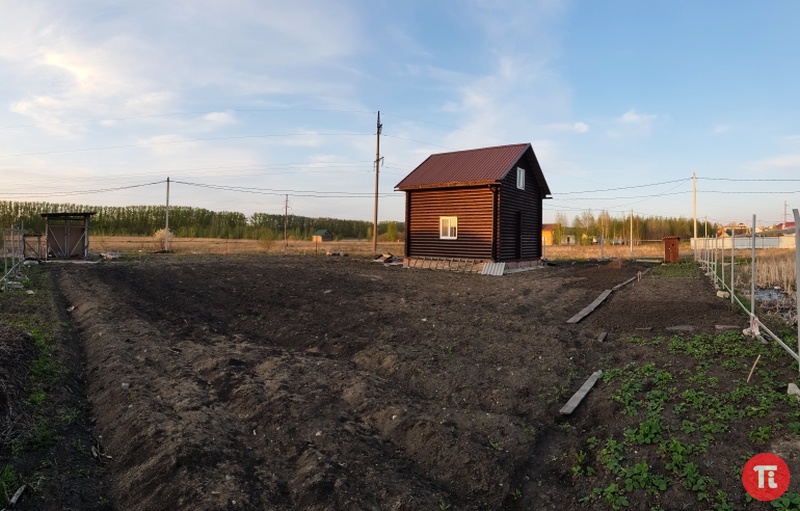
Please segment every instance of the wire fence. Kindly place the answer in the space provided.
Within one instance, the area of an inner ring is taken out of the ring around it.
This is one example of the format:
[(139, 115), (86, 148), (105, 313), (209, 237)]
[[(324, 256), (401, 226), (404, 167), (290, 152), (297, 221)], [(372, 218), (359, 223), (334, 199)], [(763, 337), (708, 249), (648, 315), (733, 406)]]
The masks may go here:
[(2, 248), (3, 270), (2, 278), (0, 278), (0, 289), (7, 292), (19, 276), (19, 268), (24, 258), (24, 240), (22, 228), (11, 227), (2, 229)]
[[(746, 332), (766, 343), (765, 335), (777, 343), (797, 361), (800, 369), (800, 269), (800, 213), (794, 208), (795, 224), (793, 228), (776, 231), (756, 232), (756, 216), (754, 216), (750, 235), (737, 237), (735, 233), (721, 237), (692, 239), (695, 258), (722, 293), (727, 293), (732, 305), (740, 307), (750, 317), (750, 325)], [(784, 340), (770, 330), (760, 317), (772, 312), (780, 313), (789, 323), (797, 322), (797, 347), (796, 351)], [(772, 307), (763, 306), (765, 299), (773, 303)], [(762, 305), (758, 305), (760, 297)]]

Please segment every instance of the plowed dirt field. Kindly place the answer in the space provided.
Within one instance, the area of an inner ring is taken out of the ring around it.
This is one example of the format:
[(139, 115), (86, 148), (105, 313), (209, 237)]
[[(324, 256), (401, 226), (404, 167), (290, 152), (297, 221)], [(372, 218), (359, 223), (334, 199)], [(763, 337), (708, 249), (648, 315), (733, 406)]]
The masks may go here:
[[(345, 258), (161, 256), (135, 261), (59, 267), (58, 283), (84, 348), (89, 397), (104, 451), (109, 454), (113, 506), (119, 510), (232, 509), (587, 509), (577, 501), (587, 493), (570, 479), (566, 452), (572, 457), (581, 436), (565, 434), (569, 428), (585, 431), (600, 422), (613, 423), (619, 408), (597, 390), (567, 419), (558, 410), (592, 372), (654, 355), (622, 340), (630, 336), (672, 336), (667, 327), (690, 326), (697, 332), (715, 333), (715, 325), (746, 325), (746, 318), (734, 312), (727, 301), (717, 298), (707, 278), (642, 277), (617, 290), (592, 314), (576, 325), (565, 322), (604, 291), (648, 269), (647, 263), (566, 263), (500, 277), (407, 269)], [(694, 495), (677, 493), (675, 503), (693, 503)]]

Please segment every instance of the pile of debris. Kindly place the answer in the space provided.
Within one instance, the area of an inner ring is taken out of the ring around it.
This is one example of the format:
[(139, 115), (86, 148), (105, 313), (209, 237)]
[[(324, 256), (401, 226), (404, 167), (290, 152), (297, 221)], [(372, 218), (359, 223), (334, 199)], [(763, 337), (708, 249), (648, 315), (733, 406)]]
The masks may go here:
[(384, 253), (377, 256), (373, 259), (373, 262), (383, 263), (387, 266), (395, 266), (403, 264), (403, 257), (395, 255), (391, 253)]

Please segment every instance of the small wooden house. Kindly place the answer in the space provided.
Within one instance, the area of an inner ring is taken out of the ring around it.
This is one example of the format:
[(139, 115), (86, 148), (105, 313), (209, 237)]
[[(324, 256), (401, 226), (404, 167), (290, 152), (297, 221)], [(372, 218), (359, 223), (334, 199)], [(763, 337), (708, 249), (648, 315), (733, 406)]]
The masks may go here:
[(322, 229), (324, 230), (319, 230), (313, 233), (312, 237), (312, 241), (317, 243), (324, 242), (331, 242), (334, 238), (332, 233), (326, 229)]
[(397, 185), (395, 189), (406, 192), (405, 226), (406, 230), (405, 251), (406, 258), (462, 258), (488, 262), (525, 261), (541, 259), (542, 255), (542, 201), (551, 194), (533, 150), (530, 144), (516, 144), (431, 155)]
[(542, 244), (545, 246), (550, 246), (554, 244), (554, 240), (555, 224), (543, 224), (542, 229)]

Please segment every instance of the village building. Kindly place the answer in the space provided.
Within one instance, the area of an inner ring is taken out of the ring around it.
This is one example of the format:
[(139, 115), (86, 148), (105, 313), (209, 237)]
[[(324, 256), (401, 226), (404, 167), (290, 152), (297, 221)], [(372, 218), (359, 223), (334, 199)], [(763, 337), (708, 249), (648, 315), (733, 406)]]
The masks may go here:
[(406, 193), (405, 226), (405, 254), (407, 259), (423, 258), (461, 258), (484, 262), (537, 261), (542, 257), (543, 234), (542, 223), (543, 199), (550, 198), (551, 193), (531, 144), (524, 143), (436, 154), (430, 156), (400, 182), (395, 188)]

